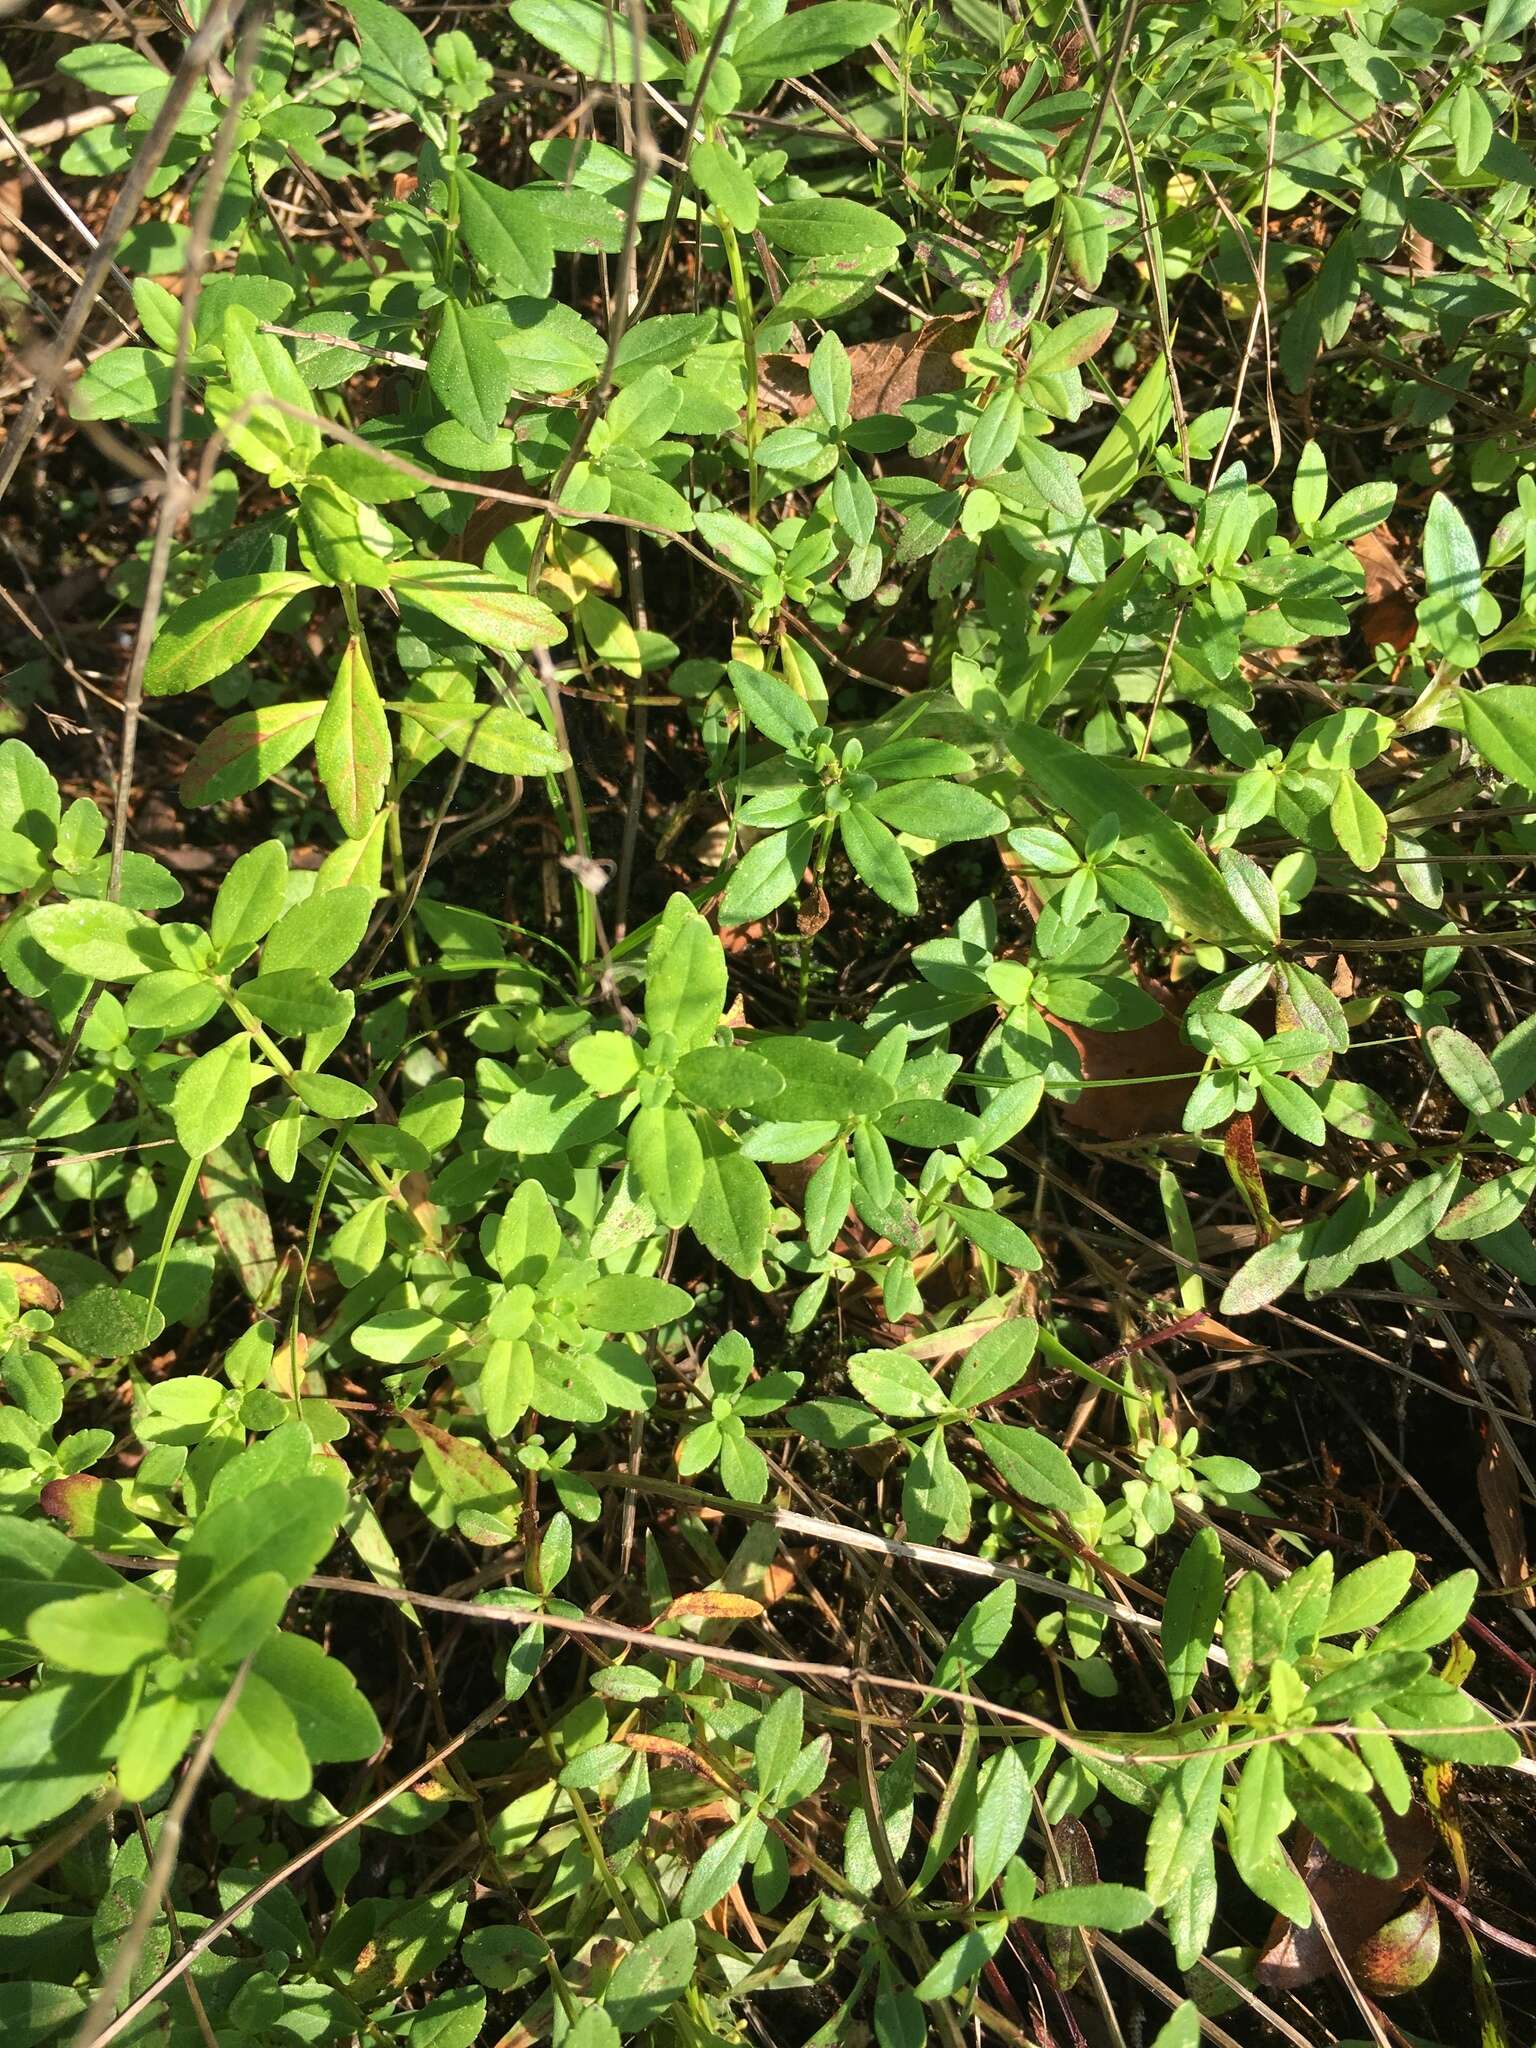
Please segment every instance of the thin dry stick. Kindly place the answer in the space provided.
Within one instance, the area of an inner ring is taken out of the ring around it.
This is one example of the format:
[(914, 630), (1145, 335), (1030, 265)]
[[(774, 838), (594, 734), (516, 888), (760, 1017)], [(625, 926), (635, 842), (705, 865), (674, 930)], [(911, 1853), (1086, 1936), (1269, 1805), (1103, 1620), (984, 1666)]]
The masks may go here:
[(114, 807), (108, 897), (115, 900), (120, 888), (145, 670), (156, 630), (174, 536), (191, 503), (192, 493), (181, 468), (180, 449), (184, 422), (187, 368), (215, 213), (236, 145), (241, 109), (248, 96), (265, 8), (259, 10), (243, 31), (235, 78), (199, 196), (189, 244), (167, 418), (166, 473), (155, 528), (141, 613), (124, 693), (124, 719)]
[(178, 1857), (186, 1814), (211, 1763), (215, 1745), (242, 1692), (251, 1663), (249, 1655), (240, 1665), (187, 1766), (164, 1817), (153, 1860), (131, 1922), (105, 1974), (98, 1993), (75, 2034), (73, 2048), (89, 2048), (102, 2037), (123, 1990), (128, 1983), (161, 1902), (169, 1887)]
[[(55, 209), (91, 251), (99, 247), (96, 237), (30, 153), (23, 140), (0, 115), (0, 134), (10, 146), (11, 154), (22, 162), (33, 181), (49, 200)], [(113, 262), (109, 273), (125, 292), (131, 292), (131, 282)], [(126, 327), (127, 323), (120, 320), (119, 324)]]
[[(631, 104), (635, 166), (631, 182), (615, 291), (610, 305), (605, 358), (601, 373), (578, 421), (572, 443), (551, 488), (551, 496), (558, 500), (581, 458), (597, 420), (614, 392), (613, 373), (619, 350), (637, 299), (637, 262), (644, 192), (660, 158), (649, 121), (644, 92), (644, 0), (628, 0), (633, 85)], [(530, 595), (537, 595), (554, 516), (546, 511), (534, 543), (526, 585)]]
[(509, 1702), (500, 1699), (487, 1707), (441, 1748), (354, 1813), (320, 1835), (279, 1868), (267, 1874), (232, 1907), (200, 1932), (145, 1991), (136, 1998), (95, 2038), (95, 2048), (109, 2048), (189, 1970), (195, 1962), (265, 1898), (289, 1883), (294, 1876), (409, 1790), (508, 1710)]
[(149, 184), (172, 139), (189, 98), (218, 51), (228, 29), (237, 16), (243, 0), (216, 0), (189, 41), (150, 131), (123, 182), (67, 315), (0, 453), (0, 497), (4, 496), (41, 424), (110, 270), (117, 246), (132, 223)]
[(50, 1838), (0, 1877), (0, 1906), (5, 1905), (50, 1869), (95, 1827), (109, 1820), (122, 1804), (121, 1797), (114, 1787), (105, 1791)]
[[(21, 132), (15, 139), (34, 150), (42, 150), (133, 112), (138, 96), (123, 96), (41, 123)], [(17, 153), (11, 142), (0, 146), (0, 162), (11, 160)]]
[(1263, 175), (1258, 244), (1256, 299), (1235, 382), (1230, 413), (1222, 440), (1211, 464), (1207, 488), (1215, 488), (1238, 419), (1243, 393), (1259, 334), (1262, 330), (1266, 339), (1266, 392), (1274, 444), (1274, 468), (1278, 468), (1281, 454), (1273, 396), (1267, 298), (1267, 266), (1269, 243), (1270, 194), (1276, 151), (1276, 140), (1281, 94), (1282, 33), (1277, 6), (1272, 32), (1274, 37), (1270, 114)]

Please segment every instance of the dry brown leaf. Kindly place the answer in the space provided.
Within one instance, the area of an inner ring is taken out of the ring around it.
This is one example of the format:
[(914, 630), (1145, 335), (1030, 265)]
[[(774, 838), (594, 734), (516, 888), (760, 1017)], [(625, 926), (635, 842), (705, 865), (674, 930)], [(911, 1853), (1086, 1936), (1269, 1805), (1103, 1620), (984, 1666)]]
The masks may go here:
[(1185, 1041), (1178, 1016), (1168, 1005), (1168, 990), (1150, 982), (1143, 985), (1166, 1008), (1158, 1021), (1131, 1031), (1102, 1031), (1052, 1019), (1077, 1050), (1084, 1078), (1092, 1082), (1126, 1082), (1134, 1085), (1086, 1088), (1075, 1102), (1061, 1106), (1063, 1120), (1106, 1140), (1117, 1141), (1181, 1129), (1184, 1108), (1199, 1071), (1200, 1057)]
[[(1348, 1961), (1402, 1910), (1403, 1895), (1419, 1883), (1434, 1842), (1434, 1829), (1426, 1811), (1416, 1803), (1404, 1817), (1382, 1810), (1385, 1833), (1399, 1869), (1391, 1880), (1369, 1877), (1333, 1859), (1312, 1836), (1301, 1830), (1293, 1853), (1302, 1878), (1342, 1957)], [(1278, 1915), (1255, 1970), (1259, 1982), (1272, 1988), (1293, 1990), (1333, 1974), (1333, 1963), (1317, 1922), (1303, 1929)]]
[(1400, 652), (1411, 644), (1416, 628), (1415, 606), (1408, 594), (1408, 575), (1400, 563), (1389, 527), (1383, 525), (1351, 542), (1351, 547), (1364, 572), (1366, 601), (1356, 620), (1367, 645), (1387, 644)]
[(1531, 1568), (1525, 1540), (1524, 1515), (1519, 1478), (1508, 1450), (1500, 1438), (1491, 1431), (1476, 1474), (1478, 1494), (1502, 1586), (1509, 1591), (1519, 1588), (1514, 1596), (1526, 1607), (1536, 1607), (1536, 1589), (1529, 1583)]
[(619, 1740), (632, 1750), (656, 1757), (681, 1769), (685, 1769), (710, 1782), (718, 1782), (713, 1771), (695, 1752), (680, 1742), (641, 1731), (632, 1731), (621, 1736)]
[[(855, 343), (848, 351), (852, 375), (851, 415), (855, 420), (896, 412), (911, 399), (957, 390), (964, 384), (964, 373), (956, 357), (976, 339), (978, 315), (947, 315), (908, 333), (888, 340)], [(759, 402), (800, 419), (813, 409), (807, 372), (810, 357), (802, 352), (766, 356), (759, 367)]]
[(665, 1620), (692, 1618), (739, 1620), (755, 1618), (764, 1612), (762, 1602), (744, 1595), (709, 1589), (678, 1596), (670, 1603), (660, 1618)]
[(57, 1285), (35, 1267), (21, 1262), (0, 1261), (0, 1277), (8, 1280), (16, 1287), (21, 1310), (41, 1309), (53, 1315), (63, 1307), (63, 1298)]

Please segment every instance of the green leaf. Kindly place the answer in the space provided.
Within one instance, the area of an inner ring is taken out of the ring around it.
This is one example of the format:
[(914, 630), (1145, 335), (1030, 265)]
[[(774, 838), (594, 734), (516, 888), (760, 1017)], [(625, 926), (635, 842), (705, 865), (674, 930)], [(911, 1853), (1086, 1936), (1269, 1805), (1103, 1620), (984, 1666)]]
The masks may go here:
[(309, 1760), (314, 1764), (352, 1762), (371, 1756), (383, 1740), (378, 1720), (350, 1672), (315, 1643), (289, 1633), (273, 1635), (258, 1652), (253, 1668), (286, 1702)]
[(1342, 848), (1355, 868), (1363, 872), (1371, 872), (1379, 866), (1385, 853), (1388, 829), (1385, 815), (1352, 774), (1347, 771), (1341, 775), (1330, 808), (1330, 822)]
[(794, 1686), (787, 1686), (761, 1716), (753, 1745), (756, 1781), (760, 1792), (772, 1802), (798, 1760), (804, 1737), (804, 1702), (802, 1694)]
[(119, 981), (134, 980), (166, 964), (163, 947), (153, 922), (141, 912), (108, 900), (80, 899), (70, 902), (45, 905), (29, 913), (25, 929), (51, 958), (87, 980)]
[(31, 1616), (44, 1605), (79, 1598), (115, 1594), (124, 1584), (117, 1573), (49, 1523), (23, 1519), (12, 1511), (0, 1516), (0, 1633), (12, 1641), (26, 1636)]
[(1498, 684), (1473, 692), (1461, 691), (1459, 699), (1465, 733), (1478, 753), (1495, 771), (1529, 790), (1536, 791), (1536, 684)]
[(835, 1121), (840, 1127), (856, 1118), (877, 1116), (894, 1099), (891, 1085), (868, 1064), (817, 1039), (759, 1036), (752, 1040), (752, 1051), (783, 1076), (783, 1090), (772, 1098), (772, 1114), (775, 1122)]
[(133, 1701), (137, 1680), (126, 1676), (104, 1683), (94, 1677), (44, 1685), (0, 1705), (0, 1837), (16, 1839), (50, 1823), (101, 1785)]
[[(759, 229), (770, 243), (792, 256), (804, 258), (845, 257), (871, 250), (891, 254), (901, 247), (905, 235), (899, 223), (877, 209), (849, 199), (807, 198), (780, 202), (762, 212)], [(838, 5), (825, 8), (828, 13), (839, 13), (844, 0), (838, 0)], [(778, 26), (788, 29), (791, 17)]]
[(556, 773), (568, 765), (568, 757), (543, 728), (511, 705), (486, 706), (462, 701), (434, 702), (407, 698), (390, 707), (453, 753), (495, 774), (527, 776)]
[(1066, 194), (1061, 201), (1061, 228), (1063, 252), (1072, 275), (1087, 290), (1096, 291), (1102, 282), (1109, 255), (1108, 224), (1104, 208), (1092, 197), (1082, 194)]
[(580, 1315), (587, 1326), (615, 1333), (646, 1331), (676, 1320), (692, 1308), (692, 1297), (683, 1289), (657, 1278), (631, 1274), (604, 1275), (592, 1282), (581, 1302)]
[(1017, 1744), (1005, 1744), (987, 1761), (978, 1780), (976, 1814), (973, 1831), (974, 1885), (979, 1899), (999, 1877), (1022, 1843), (1032, 1810), (1031, 1777)]
[(1095, 1928), (1122, 1933), (1142, 1924), (1153, 1912), (1153, 1902), (1145, 1891), (1115, 1883), (1090, 1883), (1041, 1892), (1020, 1907), (1018, 1917), (1049, 1926)]
[(240, 985), (241, 1004), (279, 1036), (296, 1036), (345, 1029), (354, 1011), (351, 997), (334, 988), (328, 980), (309, 969), (294, 968), (261, 975)]
[(1477, 545), (1463, 516), (1446, 493), (1436, 492), (1430, 502), (1423, 536), (1423, 559), (1426, 594), (1418, 607), (1419, 625), (1434, 646), (1463, 668), (1473, 666), (1478, 659), (1479, 635), (1473, 614), (1481, 591), (1481, 561)]
[(861, 1352), (848, 1359), (848, 1377), (866, 1401), (880, 1413), (903, 1419), (914, 1419), (941, 1414), (948, 1405), (941, 1390), (923, 1364), (907, 1352), (891, 1349)]
[(32, 1613), (27, 1631), (47, 1663), (69, 1670), (105, 1675), (124, 1673), (164, 1648), (168, 1635), (168, 1614), (160, 1602), (140, 1588), (123, 1585), (112, 1591), (87, 1593), (41, 1605)]
[(508, 191), (475, 172), (461, 168), (457, 172), (461, 235), (475, 257), (489, 270), (508, 293), (540, 300), (549, 295), (553, 270), (553, 248), (543, 212), (530, 191)]
[(373, 910), (373, 892), (359, 883), (315, 892), (292, 905), (276, 922), (265, 942), (260, 961), (263, 977), (299, 967), (325, 978), (333, 977), (351, 958), (361, 943)]
[(799, 826), (766, 835), (749, 848), (734, 870), (720, 903), (718, 914), (722, 928), (761, 921), (799, 890), (810, 854), (813, 835), (810, 827)]
[(1426, 1176), (1421, 1176), (1384, 1203), (1348, 1246), (1348, 1257), (1354, 1266), (1395, 1258), (1416, 1247), (1430, 1236), (1448, 1207), (1463, 1172), (1459, 1160), (1453, 1159)]
[(282, 912), (289, 871), (288, 852), (280, 841), (272, 838), (242, 854), (234, 861), (220, 886), (211, 915), (209, 930), (213, 945), (223, 964), (236, 966), (251, 954)]
[(1213, 1753), (1191, 1757), (1168, 1776), (1149, 1825), (1146, 1849), (1146, 1891), (1155, 1905), (1166, 1905), (1179, 1887), (1187, 1882), (1207, 1852), (1219, 1814), (1223, 1767), (1222, 1757)]
[(902, 19), (896, 9), (864, 0), (824, 0), (820, 3), (789, 14), (748, 35), (730, 50), (731, 60), (739, 71), (759, 70), (779, 78), (806, 75), (843, 59), (878, 39), (895, 34)]
[(745, 1815), (712, 1840), (692, 1865), (678, 1902), (678, 1910), (686, 1920), (696, 1920), (719, 1902), (739, 1879), (751, 1849), (750, 1835), (755, 1823), (755, 1816)]
[(268, 1482), (248, 1492), (219, 1500), (204, 1510), (180, 1551), (173, 1609), (177, 1620), (203, 1615), (230, 1586), (255, 1573), (276, 1572), (292, 1587), (311, 1573), (330, 1546), (345, 1503), (344, 1486), (333, 1477), (305, 1476)]
[(781, 678), (743, 662), (727, 662), (727, 671), (742, 711), (755, 728), (781, 747), (792, 748), (796, 742), (816, 730), (818, 722), (809, 705)]
[(1169, 1582), (1163, 1616), (1163, 1646), (1165, 1665), (1176, 1718), (1181, 1716), (1203, 1671), (1224, 1597), (1224, 1573), (1220, 1541), (1213, 1529), (1199, 1529), (1183, 1552)]
[(1298, 1817), (1334, 1857), (1373, 1877), (1390, 1878), (1397, 1865), (1385, 1838), (1381, 1813), (1370, 1794), (1370, 1775), (1356, 1757), (1332, 1736), (1304, 1737), (1304, 1748), (1284, 1752), (1285, 1788)]
[(1500, 1108), (1505, 1100), (1503, 1085), (1490, 1059), (1469, 1037), (1449, 1026), (1437, 1025), (1425, 1031), (1425, 1045), (1441, 1077), (1463, 1106), (1476, 1114), (1488, 1115)]
[(1081, 1508), (1086, 1490), (1069, 1457), (1060, 1447), (1039, 1431), (1008, 1424), (977, 1422), (974, 1426), (976, 1438), (1007, 1484), (1029, 1502), (1070, 1515)]
[(725, 1008), (728, 980), (724, 949), (706, 921), (683, 895), (672, 895), (661, 918), (648, 957), (646, 985), (646, 1024), (652, 1039), (669, 1034), (681, 1056), (711, 1043)]
[(1019, 1271), (1029, 1272), (1039, 1270), (1042, 1262), (1039, 1252), (1027, 1234), (1008, 1218), (990, 1210), (950, 1207), (946, 1212), (954, 1221), (963, 1235), (986, 1255)]
[(1150, 2043), (1147, 2048), (1200, 2048), (1201, 2036), (1201, 2017), (1199, 2007), (1191, 2000), (1184, 2000)]
[(704, 1181), (703, 1149), (691, 1117), (684, 1111), (669, 1105), (640, 1109), (630, 1125), (627, 1154), (642, 1192), (665, 1229), (676, 1229), (687, 1223), (702, 1193)]
[(1353, 1635), (1378, 1624), (1397, 1609), (1411, 1585), (1416, 1562), (1413, 1552), (1401, 1549), (1376, 1558), (1346, 1575), (1334, 1586), (1322, 1634), (1331, 1637)]
[(689, 156), (689, 171), (706, 198), (738, 233), (749, 234), (757, 227), (760, 209), (756, 187), (749, 170), (743, 167), (723, 143), (707, 140), (695, 142)]
[(223, 1143), (241, 1125), (253, 1085), (249, 1036), (240, 1031), (217, 1047), (191, 1061), (178, 1078), (172, 1098), (172, 1120), (178, 1142), (190, 1158), (201, 1158)]
[(987, 1920), (964, 1934), (946, 1948), (915, 1987), (918, 1998), (931, 2003), (954, 1995), (977, 1977), (1002, 1944), (1008, 1930), (1008, 1920), (999, 1916)]
[(249, 1671), (214, 1743), (214, 1758), (220, 1766), (238, 1785), (266, 1800), (291, 1800), (305, 1797), (312, 1783), (312, 1771), (294, 1715), (282, 1694), (255, 1670)]
[(1238, 1873), (1246, 1884), (1277, 1911), (1285, 1912), (1304, 1927), (1311, 1922), (1310, 1898), (1299, 1878), (1287, 1869), (1279, 1851), (1279, 1843), (1294, 1818), (1294, 1809), (1286, 1792), (1283, 1754), (1278, 1744), (1260, 1742), (1245, 1758), (1237, 1785), (1228, 1840)]
[(768, 1242), (772, 1205), (767, 1184), (757, 1166), (743, 1157), (727, 1137), (712, 1128), (704, 1134), (703, 1182), (689, 1222), (701, 1244), (740, 1276), (750, 1277), (759, 1267)]
[(762, 577), (771, 574), (777, 566), (777, 555), (772, 543), (761, 531), (733, 513), (715, 511), (697, 513), (695, 520), (697, 530), (710, 548), (735, 568), (749, 576)]
[(206, 588), (183, 602), (159, 627), (145, 668), (144, 689), (148, 696), (163, 696), (188, 692), (223, 675), (255, 649), (280, 612), (296, 597), (318, 587), (314, 578), (299, 573), (275, 572), (210, 581)]
[(509, 654), (555, 645), (566, 637), (566, 628), (546, 605), (492, 572), (469, 564), (448, 561), (408, 560), (390, 565), (390, 586), (405, 606), (419, 609), (495, 652)]
[(904, 919), (918, 916), (918, 886), (911, 873), (911, 864), (886, 826), (860, 803), (850, 803), (838, 821), (838, 835), (859, 879)]
[(879, 789), (868, 807), (891, 827), (942, 846), (987, 837), (1007, 829), (1008, 814), (979, 791), (951, 781), (912, 780)]
[(1003, 1648), (1011, 1628), (1017, 1600), (1017, 1584), (1010, 1579), (994, 1587), (970, 1609), (955, 1630), (934, 1674), (934, 1685), (953, 1690), (969, 1686)]
[(281, 771), (314, 739), (326, 708), (325, 701), (307, 700), (269, 705), (242, 712), (223, 722), (197, 747), (179, 785), (182, 800), (191, 807), (203, 807), (244, 796)]
[(674, 1920), (646, 1935), (623, 1956), (614, 1969), (603, 1999), (604, 2008), (624, 2034), (638, 2032), (658, 2021), (672, 2005), (684, 1997), (693, 1981), (697, 1958), (697, 1935), (691, 1919)]
[(1216, 869), (1183, 828), (1145, 797), (1128, 777), (1041, 726), (1019, 726), (1011, 731), (1008, 742), (1023, 778), (1049, 806), (1065, 814), (1086, 833), (1104, 816), (1114, 814), (1120, 823), (1119, 857), (1149, 873), (1172, 907), (1179, 922), (1195, 937), (1242, 939), (1248, 929), (1229, 897)]
[(427, 363), (431, 387), (447, 410), (481, 440), (490, 441), (503, 422), (513, 392), (512, 364), (500, 344), (502, 325), (488, 309), (463, 305), (451, 298), (444, 303), (441, 328)]
[(1452, 1575), (1410, 1603), (1383, 1625), (1376, 1639), (1377, 1649), (1430, 1649), (1449, 1638), (1462, 1626), (1478, 1590), (1477, 1573), (1469, 1568)]
[(321, 778), (340, 825), (349, 838), (362, 838), (382, 805), (392, 765), (392, 745), (384, 709), (373, 676), (366, 643), (352, 635), (344, 648), (333, 687), (315, 734), (316, 758)]
[(346, 0), (357, 29), (362, 62), (359, 74), (363, 97), (370, 105), (417, 114), (425, 103), (438, 98), (437, 77), (425, 37), (401, 9), (382, 0)]
[[(627, 16), (619, 16), (593, 0), (511, 0), (511, 20), (555, 53), (562, 63), (604, 84), (634, 84), (632, 36)], [(655, 81), (678, 69), (676, 59), (650, 36), (642, 37), (640, 70), (644, 80)]]

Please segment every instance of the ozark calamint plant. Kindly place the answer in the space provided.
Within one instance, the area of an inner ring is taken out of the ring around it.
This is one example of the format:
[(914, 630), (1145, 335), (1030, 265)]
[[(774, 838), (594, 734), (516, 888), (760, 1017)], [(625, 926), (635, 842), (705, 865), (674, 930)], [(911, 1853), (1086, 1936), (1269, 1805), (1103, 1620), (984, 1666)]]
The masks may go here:
[[(16, 163), (90, 227), (77, 370), (0, 528), (41, 621), (0, 707), (0, 969), (8, 1033), (0, 1160), (0, 2027), (8, 2044), (405, 2042), (408, 2048), (1084, 2041), (1466, 2039), (1466, 1980), (1433, 1964), (1457, 1940), (1488, 2044), (1526, 2023), (1488, 1965), (1509, 1848), (1458, 1795), (1472, 1771), (1523, 1764), (1524, 1502), (1536, 1087), (1529, 953), (1536, 794), (1536, 495), (1525, 0), (1482, 10), (1015, 5), (521, 0), (433, 20), (380, 0), (334, 9), (129, 11), (96, 43), (48, 16), (21, 25), (0, 102)], [(38, 536), (65, 521), (102, 618), (47, 620)], [(122, 682), (118, 796), (60, 735)], [(56, 313), (74, 259), (0, 288), (9, 326)], [(128, 449), (155, 487), (127, 502), (104, 468)], [(1437, 1839), (1462, 1890), (1427, 1885)]]

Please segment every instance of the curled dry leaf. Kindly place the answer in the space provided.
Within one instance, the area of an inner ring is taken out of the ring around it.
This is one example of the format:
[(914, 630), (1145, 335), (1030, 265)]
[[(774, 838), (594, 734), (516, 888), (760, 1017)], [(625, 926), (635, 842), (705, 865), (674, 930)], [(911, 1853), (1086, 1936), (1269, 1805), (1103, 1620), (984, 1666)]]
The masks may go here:
[(1518, 1476), (1507, 1446), (1499, 1436), (1490, 1432), (1476, 1475), (1478, 1493), (1501, 1583), (1524, 1607), (1536, 1607), (1536, 1589), (1530, 1584), (1531, 1566), (1525, 1540), (1524, 1515)]

